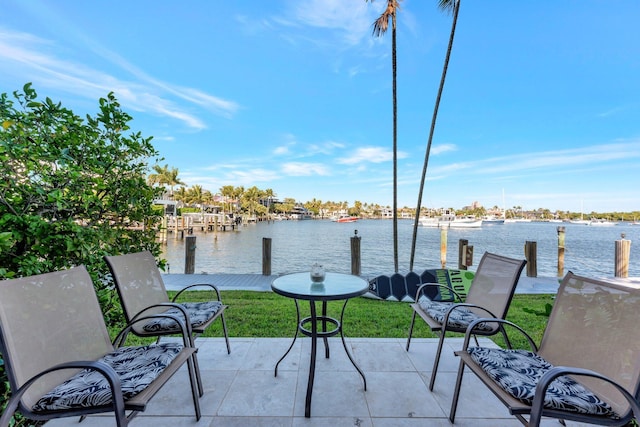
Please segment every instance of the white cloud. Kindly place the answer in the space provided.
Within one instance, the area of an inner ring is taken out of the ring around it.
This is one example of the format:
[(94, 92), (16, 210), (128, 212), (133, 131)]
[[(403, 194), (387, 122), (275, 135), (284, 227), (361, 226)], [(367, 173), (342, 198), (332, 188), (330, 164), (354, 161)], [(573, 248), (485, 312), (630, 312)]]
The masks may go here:
[(455, 144), (435, 144), (437, 145), (432, 145), (430, 152), (430, 154), (437, 155), (447, 152), (455, 151), (459, 150)]
[(318, 163), (292, 162), (282, 164), (282, 172), (289, 176), (307, 176), (318, 175), (325, 176), (329, 175), (328, 169), (325, 165)]
[(484, 159), (476, 161), (459, 162), (436, 166), (429, 169), (428, 174), (448, 174), (466, 172), (470, 174), (487, 176), (492, 175), (503, 175), (507, 173), (528, 174), (545, 170), (559, 171), (574, 170), (581, 167), (592, 167), (600, 166), (612, 161), (640, 158), (640, 141), (630, 141), (569, 149), (550, 151), (522, 153), (510, 156), (503, 156)]
[[(378, 147), (362, 147), (355, 150), (355, 152), (350, 156), (337, 159), (337, 162), (341, 164), (354, 164), (363, 162), (376, 163), (380, 163), (390, 161), (393, 159), (393, 151)], [(407, 157), (407, 154), (403, 152), (398, 152), (397, 155), (398, 159)]]
[(370, 37), (372, 23), (379, 13), (380, 8), (385, 5), (375, 4), (385, 2), (377, 2), (370, 4), (362, 0), (312, 0), (302, 1), (294, 0), (289, 3), (291, 19), (303, 25), (308, 26), (338, 31), (343, 40), (350, 46), (359, 44), (363, 38)]
[(55, 44), (49, 41), (40, 39), (29, 34), (0, 29), (0, 65), (4, 73), (18, 75), (22, 77), (26, 75), (36, 88), (41, 85), (93, 100), (102, 97), (113, 91), (121, 104), (134, 110), (173, 118), (194, 129), (205, 129), (206, 125), (202, 119), (188, 112), (186, 108), (176, 102), (176, 98), (207, 109), (218, 115), (229, 118), (240, 108), (236, 103), (210, 95), (196, 89), (173, 85), (153, 78), (116, 54), (92, 45), (93, 52), (132, 74), (133, 80), (129, 81), (121, 79), (97, 69), (91, 68), (79, 63), (61, 58), (55, 54)]

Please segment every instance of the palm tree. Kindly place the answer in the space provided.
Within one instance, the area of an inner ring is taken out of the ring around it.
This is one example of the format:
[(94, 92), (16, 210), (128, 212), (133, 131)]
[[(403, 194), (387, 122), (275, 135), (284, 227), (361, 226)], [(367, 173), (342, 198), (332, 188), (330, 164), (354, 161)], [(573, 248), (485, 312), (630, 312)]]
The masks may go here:
[[(220, 188), (220, 194), (222, 195), (223, 199), (223, 215), (225, 211), (225, 204), (229, 199), (229, 198), (233, 197), (234, 191), (234, 187), (231, 185), (227, 185)], [(230, 207), (229, 205), (229, 209), (230, 211)]]
[(387, 6), (385, 10), (377, 20), (373, 23), (373, 34), (379, 37), (386, 33), (389, 25), (389, 21), (391, 21), (392, 33), (392, 80), (393, 126), (393, 236), (394, 258), (394, 267), (396, 274), (398, 271), (398, 254), (397, 191), (397, 86), (396, 35), (396, 14), (399, 9), (399, 2), (402, 0), (387, 0)]
[(266, 188), (268, 189), (264, 190), (264, 195), (267, 199), (267, 204), (268, 212), (271, 212), (272, 208), (273, 200), (276, 196), (274, 190), (270, 188)]
[(202, 211), (204, 209), (204, 203), (206, 199), (205, 192), (201, 185), (194, 185), (187, 191), (187, 202), (190, 204), (200, 205)]
[(186, 185), (185, 183), (178, 179), (179, 172), (177, 168), (173, 168), (169, 169), (168, 163), (163, 166), (157, 164), (153, 166), (154, 173), (149, 174), (147, 179), (149, 184), (152, 185), (157, 184), (161, 186), (166, 185), (170, 186), (170, 193), (173, 197), (173, 190), (176, 185)]
[(255, 211), (259, 209), (258, 206), (263, 206), (260, 204), (260, 200), (263, 196), (264, 192), (260, 190), (255, 186), (252, 186), (241, 194), (243, 210), (244, 209), (248, 212), (249, 216), (253, 216)]
[(412, 271), (415, 257), (415, 251), (421, 206), (422, 196), (426, 175), (430, 151), (436, 122), (439, 105), (445, 81), (452, 47), (454, 38), (460, 4), (460, 0), (438, 0), (440, 9), (448, 12), (452, 12), (453, 18), (448, 47), (446, 54), (439, 87), (432, 118), (430, 130), (425, 156), (418, 197), (414, 222), (409, 271)]

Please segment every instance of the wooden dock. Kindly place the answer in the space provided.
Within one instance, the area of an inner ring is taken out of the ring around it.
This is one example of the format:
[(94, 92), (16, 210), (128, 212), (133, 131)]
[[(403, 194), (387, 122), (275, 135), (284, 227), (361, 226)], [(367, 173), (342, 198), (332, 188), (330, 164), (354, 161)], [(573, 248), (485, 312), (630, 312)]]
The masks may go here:
[[(200, 283), (210, 283), (214, 284), (221, 290), (241, 290), (264, 291), (271, 291), (271, 282), (281, 275), (242, 274), (214, 273), (212, 274), (163, 274), (162, 276), (167, 290), (175, 291), (180, 290), (189, 285)], [(527, 277), (523, 274), (521, 276), (516, 289), (516, 293), (521, 294), (555, 294), (558, 288), (559, 283), (557, 278), (549, 277)], [(634, 278), (622, 279), (618, 278), (617, 281), (630, 286), (640, 286), (640, 278)], [(371, 278), (362, 276), (367, 280)]]
[(201, 283), (210, 283), (215, 285), (221, 290), (241, 290), (264, 291), (271, 291), (271, 282), (279, 275), (241, 274), (237, 274), (216, 273), (214, 274), (163, 274), (162, 276), (167, 290), (175, 291), (180, 290), (189, 285)]

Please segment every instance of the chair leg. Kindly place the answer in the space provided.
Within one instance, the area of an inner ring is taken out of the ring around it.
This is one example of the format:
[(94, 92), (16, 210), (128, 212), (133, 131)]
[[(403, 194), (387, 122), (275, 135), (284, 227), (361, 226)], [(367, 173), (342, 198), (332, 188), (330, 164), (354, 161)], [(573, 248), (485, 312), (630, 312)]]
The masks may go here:
[(412, 334), (416, 317), (416, 313), (414, 309), (413, 313), (410, 327), (407, 342), (406, 347), (406, 351), (409, 351), (410, 343), (412, 336)]
[(222, 313), (221, 316), (221, 320), (226, 343), (227, 351), (229, 355), (231, 352), (229, 338), (227, 329), (226, 322), (224, 315), (224, 313)]
[[(199, 395), (201, 398), (204, 394), (203, 384), (200, 373), (199, 364), (197, 357), (197, 351), (193, 353), (191, 360), (192, 360), (195, 373), (195, 377), (197, 384)], [(197, 335), (194, 335), (188, 337), (190, 347), (196, 348), (195, 340)]]
[(443, 347), (446, 331), (444, 327), (440, 332), (440, 338), (438, 344), (437, 352), (434, 359), (434, 364), (432, 372), (429, 386), (429, 390), (432, 391), (434, 386), (436, 376), (439, 363), (440, 357)]
[(196, 420), (199, 421), (201, 417), (201, 413), (199, 401), (199, 397), (203, 395), (201, 382), (199, 372), (199, 368), (197, 362), (196, 353), (193, 353), (192, 357), (187, 362), (188, 370), (192, 391), (192, 396), (194, 405), (194, 409), (196, 414)]
[(452, 424), (454, 423), (456, 413), (460, 390), (464, 372), (465, 368), (465, 363), (461, 360), (460, 363), (456, 383), (453, 396), (449, 419)]

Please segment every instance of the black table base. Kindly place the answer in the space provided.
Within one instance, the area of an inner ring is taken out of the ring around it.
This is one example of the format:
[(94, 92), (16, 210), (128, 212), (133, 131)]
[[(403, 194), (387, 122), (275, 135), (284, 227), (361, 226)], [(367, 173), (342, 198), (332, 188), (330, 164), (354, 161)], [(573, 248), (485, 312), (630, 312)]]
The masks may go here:
[[(347, 347), (342, 327), (343, 318), (348, 299), (345, 299), (340, 316), (340, 320), (327, 316), (327, 301), (322, 301), (322, 314), (318, 317), (316, 309), (315, 301), (310, 301), (310, 316), (301, 319), (298, 300), (296, 298), (297, 328), (291, 344), (283, 356), (280, 358), (275, 367), (275, 376), (277, 376), (279, 364), (282, 362), (292, 349), (300, 332), (305, 335), (311, 337), (311, 349), (309, 375), (305, 404), (305, 417), (310, 418), (311, 402), (315, 373), (317, 346), (317, 338), (321, 338), (324, 340), (325, 352), (325, 358), (330, 358), (330, 353), (329, 344), (327, 338), (340, 334), (342, 343), (345, 351), (349, 359), (362, 378), (364, 385), (364, 389), (366, 392), (366, 377), (353, 358)], [(322, 329), (318, 331), (319, 323)], [(310, 328), (305, 327), (310, 324)], [(333, 327), (328, 330), (328, 326)]]

